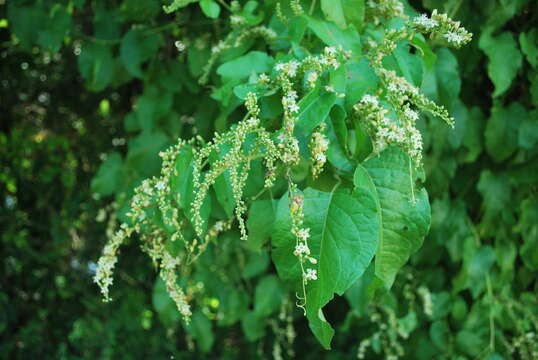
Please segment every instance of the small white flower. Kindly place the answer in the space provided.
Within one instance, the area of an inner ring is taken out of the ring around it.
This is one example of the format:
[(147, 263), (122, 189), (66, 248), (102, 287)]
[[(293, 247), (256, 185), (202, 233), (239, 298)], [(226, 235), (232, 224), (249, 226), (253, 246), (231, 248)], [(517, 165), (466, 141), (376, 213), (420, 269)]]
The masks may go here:
[(326, 161), (326, 155), (322, 152), (315, 154), (315, 160), (321, 163), (325, 163)]
[(307, 269), (305, 274), (304, 275), (304, 279), (308, 281), (309, 280), (317, 280), (317, 271), (309, 268), (310, 269)]
[(308, 74), (307, 80), (310, 85), (310, 86), (314, 86), (316, 81), (317, 81), (318, 77), (318, 73), (314, 71)]
[(418, 112), (415, 111), (411, 109), (407, 108), (404, 111), (404, 115), (405, 117), (414, 121), (418, 120), (419, 116)]
[(300, 108), (296, 103), (293, 104), (289, 106), (289, 111), (293, 113), (299, 112)]
[(265, 83), (269, 82), (270, 79), (269, 78), (265, 73), (263, 73), (259, 75), (258, 81), (261, 83)]
[(164, 182), (165, 181), (158, 181), (155, 186), (156, 186), (156, 187), (159, 191), (163, 191), (165, 189), (166, 185)]
[(422, 14), (421, 16), (415, 18), (413, 21), (416, 25), (422, 26), (428, 30), (438, 26), (438, 22), (436, 20), (429, 18), (426, 14)]
[(366, 94), (366, 95), (363, 96), (361, 100), (362, 103), (369, 104), (377, 105), (378, 104), (378, 100), (376, 96), (374, 96)]
[(306, 244), (302, 243), (297, 245), (296, 245), (294, 253), (295, 256), (300, 256), (304, 254), (308, 255), (310, 254), (310, 250)]
[(333, 86), (325, 86), (325, 90), (328, 92), (333, 93), (335, 92), (335, 90)]
[(459, 34), (455, 32), (449, 32), (444, 35), (448, 42), (458, 45), (464, 41), (464, 38)]
[(310, 229), (307, 228), (303, 228), (299, 230), (297, 235), (301, 240), (306, 241), (310, 236)]
[(258, 125), (259, 123), (259, 119), (251, 117), (252, 118), (247, 119), (247, 124), (252, 127), (254, 127)]

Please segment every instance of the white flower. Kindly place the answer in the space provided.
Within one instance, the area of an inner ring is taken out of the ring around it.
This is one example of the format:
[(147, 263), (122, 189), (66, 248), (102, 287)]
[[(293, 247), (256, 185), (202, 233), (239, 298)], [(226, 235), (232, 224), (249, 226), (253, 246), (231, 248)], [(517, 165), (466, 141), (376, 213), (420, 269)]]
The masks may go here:
[(263, 73), (259, 75), (258, 81), (261, 83), (265, 83), (269, 82), (270, 79), (269, 78), (265, 73)]
[(405, 117), (414, 121), (418, 120), (419, 116), (418, 112), (415, 111), (411, 109), (407, 108), (404, 111), (404, 115)]
[(399, 91), (399, 87), (395, 84), (393, 83), (389, 83), (391, 84), (388, 84), (387, 88), (388, 90), (393, 92), (397, 92)]
[(163, 191), (165, 189), (166, 185), (164, 182), (165, 181), (158, 181), (155, 186), (156, 186), (156, 187), (159, 191)]
[(256, 118), (250, 117), (252, 118), (247, 119), (247, 124), (252, 127), (254, 127), (258, 125), (259, 124), (259, 120)]
[(309, 255), (310, 253), (310, 251), (307, 245), (303, 243), (296, 245), (294, 253), (295, 256), (300, 256), (304, 254)]
[(324, 50), (326, 54), (335, 55), (337, 51), (336, 48), (332, 47), (324, 47), (326, 48)]
[(416, 25), (422, 26), (428, 30), (438, 26), (438, 22), (436, 20), (429, 18), (426, 14), (422, 14), (421, 16), (415, 18), (413, 21)]
[(275, 66), (275, 70), (280, 71), (284, 70), (284, 68), (285, 64), (281, 63), (277, 63)]
[(309, 268), (310, 269), (307, 269), (305, 274), (304, 275), (304, 279), (308, 281), (309, 280), (317, 280), (317, 271)]
[(307, 228), (303, 228), (299, 230), (297, 235), (301, 240), (306, 241), (310, 236), (310, 229)]
[(328, 92), (334, 93), (335, 91), (334, 87), (332, 86), (325, 86), (325, 90)]
[(376, 96), (374, 96), (366, 94), (366, 95), (363, 96), (361, 100), (362, 103), (369, 104), (377, 105), (378, 104), (378, 100)]
[(459, 34), (455, 32), (449, 32), (444, 35), (444, 36), (447, 40), (447, 41), (451, 43), (456, 43), (454, 44), (458, 45), (464, 41), (464, 37)]
[(318, 78), (318, 73), (314, 71), (308, 74), (307, 80), (309, 84), (309, 85), (313, 87)]
[(326, 155), (324, 153), (320, 152), (320, 153), (315, 154), (315, 160), (316, 160), (321, 163), (325, 163), (326, 161)]
[(291, 105), (290, 104), (289, 110), (290, 112), (295, 113), (299, 111), (300, 110), (299, 106), (295, 103)]

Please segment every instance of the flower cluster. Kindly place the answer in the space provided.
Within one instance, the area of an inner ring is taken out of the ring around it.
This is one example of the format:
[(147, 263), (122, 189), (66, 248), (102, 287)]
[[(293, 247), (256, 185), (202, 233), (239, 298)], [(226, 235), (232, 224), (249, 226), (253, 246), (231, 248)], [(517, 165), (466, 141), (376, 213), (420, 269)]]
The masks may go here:
[(374, 24), (379, 24), (382, 18), (405, 17), (404, 12), (404, 7), (402, 3), (398, 0), (368, 0), (366, 4), (367, 4), (367, 15), (374, 20)]
[(303, 195), (297, 192), (296, 185), (291, 182), (289, 187), (290, 201), (291, 232), (296, 237), (296, 245), (294, 251), (294, 255), (298, 257), (302, 273), (303, 293), (304, 304), (306, 301), (306, 283), (309, 281), (317, 280), (317, 271), (312, 268), (307, 268), (307, 264), (316, 265), (317, 261), (314, 257), (310, 256), (310, 249), (308, 245), (308, 240), (310, 237), (310, 229), (305, 227), (304, 226), (304, 212), (303, 214), (304, 199)]
[(105, 301), (110, 301), (109, 292), (109, 288), (113, 283), (113, 272), (115, 265), (117, 262), (117, 257), (118, 249), (125, 240), (125, 239), (131, 235), (132, 231), (126, 224), (122, 224), (119, 230), (111, 236), (106, 246), (104, 247), (102, 255), (98, 261), (96, 273), (93, 280), (99, 286)]
[(470, 42), (472, 38), (472, 34), (468, 32), (465, 28), (461, 27), (459, 22), (454, 21), (447, 16), (447, 14), (439, 14), (435, 9), (429, 18), (425, 13), (415, 18), (410, 22), (409, 26), (420, 32), (434, 36), (436, 35), (442, 37), (451, 45), (458, 48)]
[(143, 244), (143, 248), (151, 258), (156, 266), (160, 267), (160, 275), (167, 287), (168, 292), (185, 320), (189, 321), (191, 313), (185, 294), (177, 282), (175, 269), (181, 260), (173, 256), (164, 248), (164, 243), (168, 237), (163, 230), (153, 224), (148, 217), (146, 211), (150, 208), (158, 208), (163, 215), (164, 222), (175, 227), (176, 231), (171, 237), (172, 241), (181, 236), (178, 212), (170, 202), (175, 201), (169, 197), (169, 177), (175, 173), (175, 159), (185, 142), (181, 140), (179, 143), (161, 154), (163, 161), (163, 166), (160, 177), (156, 177), (144, 180), (140, 186), (135, 189), (135, 193), (131, 201), (131, 210), (127, 215), (131, 221), (131, 225), (122, 224), (119, 230), (112, 235), (104, 248), (103, 253), (98, 262), (94, 281), (100, 287), (105, 301), (109, 300), (109, 287), (113, 282), (112, 273), (117, 260), (117, 255), (119, 247), (124, 241), (134, 233), (139, 234)]
[[(250, 168), (250, 162), (256, 158), (263, 157), (269, 174), (275, 174), (275, 162), (279, 157), (279, 153), (275, 144), (271, 139), (269, 133), (261, 125), (258, 117), (260, 109), (257, 104), (257, 99), (255, 93), (248, 93), (245, 105), (248, 111), (246, 119), (237, 124), (235, 128), (224, 134), (215, 134), (213, 141), (203, 145), (200, 149), (194, 150), (194, 163), (193, 178), (195, 199), (192, 204), (194, 228), (198, 237), (203, 238), (204, 222), (201, 216), (201, 209), (204, 201), (211, 187), (215, 182), (217, 178), (227, 171), (229, 172), (233, 195), (235, 202), (235, 212), (241, 234), (242, 239), (247, 240), (247, 234), (243, 216), (247, 209), (243, 197), (243, 192)], [(218, 155), (218, 159), (212, 162), (210, 170), (202, 174), (203, 164), (212, 154)], [(249, 134), (255, 134), (255, 146), (244, 147), (245, 139)], [(274, 179), (274, 175), (266, 178), (265, 186), (272, 186)]]
[(404, 112), (406, 115), (400, 119), (400, 123), (393, 121), (387, 117), (388, 110), (381, 105), (377, 97), (369, 95), (365, 95), (360, 102), (355, 105), (354, 109), (360, 120), (364, 121), (367, 129), (373, 140), (374, 152), (379, 153), (388, 145), (397, 145), (403, 147), (415, 164), (420, 164), (422, 153), (422, 141), (420, 133), (414, 126), (414, 122), (418, 117), (418, 113), (408, 107), (410, 105), (405, 105), (406, 110)]
[(294, 88), (294, 83), (300, 76), (306, 76), (309, 87), (314, 88), (319, 81), (320, 75), (325, 71), (329, 69), (337, 69), (342, 61), (348, 60), (352, 52), (344, 50), (342, 47), (326, 47), (321, 55), (317, 56), (309, 56), (299, 62), (295, 60), (278, 63), (274, 66), (277, 73), (276, 83), (283, 92), (282, 103), (284, 111), (282, 132), (279, 136), (279, 147), (281, 150), (281, 159), (285, 164), (289, 166), (297, 164), (300, 158), (298, 142), (294, 135), (295, 124), (298, 120), (298, 114), (300, 108), (297, 102), (298, 96), (297, 92)]
[(317, 131), (312, 134), (312, 138), (310, 144), (311, 156), (313, 163), (312, 174), (315, 179), (322, 171), (327, 159), (326, 154), (327, 149), (328, 151), (329, 142), (324, 133), (325, 125), (326, 124), (322, 123)]

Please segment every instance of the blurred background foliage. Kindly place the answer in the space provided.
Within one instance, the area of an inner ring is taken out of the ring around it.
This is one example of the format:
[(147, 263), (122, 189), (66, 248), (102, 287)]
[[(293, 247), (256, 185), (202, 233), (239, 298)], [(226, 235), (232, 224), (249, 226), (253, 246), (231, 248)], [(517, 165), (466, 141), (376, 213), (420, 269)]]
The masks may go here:
[[(131, 359), (272, 358), (275, 343), (282, 344), (284, 358), (319, 359), (385, 358), (403, 349), (407, 359), (538, 359), (538, 110), (538, 9), (535, 0), (414, 0), (409, 4), (419, 12), (439, 11), (448, 13), (475, 34), (473, 42), (456, 53), (434, 44), (429, 59), (419, 72), (424, 93), (447, 108), (456, 117), (455, 131), (424, 116), (420, 123), (425, 139), (425, 164), (432, 211), (431, 231), (423, 246), (400, 275), (392, 292), (375, 305), (364, 306), (353, 294), (361, 284), (329, 305), (328, 314), (339, 329), (332, 351), (323, 353), (291, 299), (280, 312), (270, 303), (252, 311), (242, 293), (218, 288), (220, 296), (208, 298), (185, 330), (163, 287), (136, 245), (123, 247), (113, 304), (104, 304), (91, 278), (107, 232), (112, 231), (134, 186), (160, 169), (158, 152), (180, 137), (208, 136), (215, 130), (226, 129), (240, 101), (225, 87), (208, 98), (197, 81), (210, 54), (210, 45), (227, 32), (226, 1), (202, 0), (170, 15), (161, 10), (166, 1), (0, 0), (0, 116), (0, 216), (2, 267), (0, 274), (0, 357), (6, 359)], [(244, 261), (249, 272), (240, 275), (246, 293), (268, 292), (279, 296), (279, 289), (266, 256), (238, 260), (229, 246), (221, 253), (208, 252), (201, 260), (201, 266), (225, 268), (229, 262)], [(253, 24), (273, 17), (274, 0), (255, 6), (252, 0), (244, 15)], [(286, 341), (286, 328), (291, 320), (297, 336), (292, 344)], [(236, 105), (219, 109), (223, 96)], [(201, 279), (211, 287), (211, 278)], [(263, 313), (262, 321), (252, 313)]]

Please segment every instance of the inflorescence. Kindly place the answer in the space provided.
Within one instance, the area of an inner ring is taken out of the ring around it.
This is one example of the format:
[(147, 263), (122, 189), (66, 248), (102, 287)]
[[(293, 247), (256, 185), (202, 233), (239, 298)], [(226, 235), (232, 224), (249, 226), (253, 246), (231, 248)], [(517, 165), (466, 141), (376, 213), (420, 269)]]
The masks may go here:
[[(309, 247), (310, 230), (304, 223), (304, 198), (297, 186), (291, 179), (291, 168), (300, 162), (299, 139), (294, 135), (301, 108), (299, 100), (304, 92), (317, 88), (334, 93), (332, 86), (322, 83), (327, 70), (337, 69), (351, 57), (351, 52), (339, 47), (326, 47), (320, 55), (276, 63), (273, 75), (263, 74), (258, 75), (258, 84), (281, 94), (283, 112), (281, 129), (271, 133), (262, 125), (257, 95), (251, 91), (245, 98), (246, 116), (229, 131), (222, 134), (216, 133), (211, 141), (207, 142), (198, 137), (189, 141), (182, 140), (161, 154), (162, 168), (160, 176), (144, 180), (136, 189), (131, 201), (131, 209), (127, 215), (130, 221), (124, 224), (110, 237), (99, 261), (94, 280), (100, 287), (105, 300), (110, 300), (109, 289), (113, 282), (112, 276), (120, 246), (130, 235), (137, 234), (142, 241), (144, 251), (150, 256), (183, 318), (188, 321), (191, 313), (188, 297), (178, 283), (177, 275), (181, 267), (195, 260), (219, 234), (228, 230), (236, 221), (243, 241), (248, 237), (244, 217), (248, 207), (243, 193), (253, 160), (261, 159), (266, 169), (264, 188), (272, 188), (279, 172), (288, 180), (289, 209), (291, 220), (291, 232), (295, 238), (294, 254), (300, 263), (303, 293), (298, 306), (305, 308), (307, 283), (318, 279), (317, 262)], [(366, 94), (354, 107), (354, 116), (364, 123), (374, 145), (374, 152), (378, 153), (391, 144), (402, 147), (408, 154), (411, 162), (417, 167), (421, 165), (422, 151), (422, 137), (415, 125), (421, 111), (427, 111), (453, 125), (453, 120), (446, 110), (429, 100), (404, 78), (383, 67), (382, 59), (394, 51), (399, 40), (411, 37), (417, 32), (445, 39), (449, 44), (458, 47), (470, 41), (471, 35), (444, 14), (433, 11), (431, 18), (424, 15), (408, 20), (400, 30), (389, 30), (379, 43), (371, 42), (371, 48), (367, 55), (381, 85), (377, 95)], [(220, 176), (228, 176), (234, 203), (234, 219), (220, 220), (208, 227), (202, 215), (202, 206), (212, 187)], [(220, 55), (227, 49), (241, 45), (249, 37), (261, 37), (269, 41), (276, 37), (274, 30), (261, 26), (244, 29), (241, 19), (231, 19), (236, 29), (213, 48), (200, 82), (206, 83), (211, 70)], [(176, 161), (182, 151), (192, 151), (192, 168), (183, 171), (192, 171), (193, 201), (189, 204), (171, 189), (172, 178), (179, 176)], [(329, 144), (323, 119), (310, 138), (311, 173), (314, 179), (321, 174), (326, 164)], [(397, 1), (385, 0), (368, 2), (379, 14), (402, 16), (403, 10)], [(185, 248), (175, 255), (164, 245), (169, 241), (179, 241), (185, 242)], [(185, 226), (193, 226), (195, 238), (188, 240), (184, 237)], [(291, 1), (291, 6), (296, 13), (303, 12), (298, 1)], [(155, 224), (152, 218), (157, 210), (164, 226)]]

